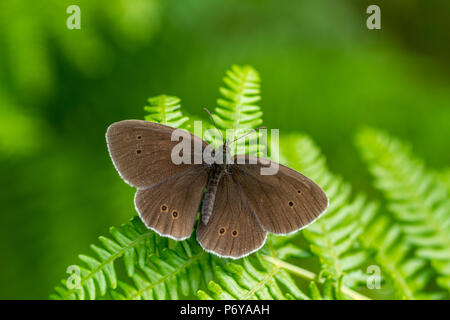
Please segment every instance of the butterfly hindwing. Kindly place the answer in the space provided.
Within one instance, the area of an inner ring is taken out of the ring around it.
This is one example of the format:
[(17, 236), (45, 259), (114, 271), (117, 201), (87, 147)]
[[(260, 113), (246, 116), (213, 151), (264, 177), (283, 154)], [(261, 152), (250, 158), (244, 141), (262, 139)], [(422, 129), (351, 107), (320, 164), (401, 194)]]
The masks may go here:
[(207, 173), (202, 167), (194, 167), (150, 188), (138, 189), (135, 196), (135, 206), (141, 218), (147, 226), (162, 235), (181, 240), (189, 237), (193, 230), (194, 224), (203, 193), (207, 180)]
[(231, 175), (224, 174), (219, 183), (211, 217), (206, 225), (200, 220), (197, 227), (197, 239), (201, 245), (205, 250), (216, 254), (223, 257), (239, 258), (249, 254), (257, 250), (264, 244), (266, 237), (266, 232), (261, 228), (240, 187), (234, 180)]
[[(278, 164), (278, 172), (273, 175), (261, 175), (261, 168), (270, 166), (273, 163), (269, 160), (247, 156), (236, 156), (233, 168), (233, 176), (242, 188), (245, 195), (257, 218), (263, 229), (269, 232), (277, 234), (286, 234), (300, 229), (309, 224), (325, 211), (328, 205), (328, 198), (322, 189), (314, 182), (300, 173), (288, 167)], [(245, 158), (245, 164), (238, 164), (243, 163), (242, 158)]]

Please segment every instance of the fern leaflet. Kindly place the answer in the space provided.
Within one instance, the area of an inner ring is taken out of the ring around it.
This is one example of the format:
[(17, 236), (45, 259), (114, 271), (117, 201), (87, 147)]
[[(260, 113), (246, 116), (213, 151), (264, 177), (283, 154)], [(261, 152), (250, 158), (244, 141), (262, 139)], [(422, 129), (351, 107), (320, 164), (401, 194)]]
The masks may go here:
[(184, 116), (181, 111), (181, 106), (179, 98), (174, 96), (160, 95), (161, 96), (152, 97), (148, 99), (149, 105), (144, 107), (143, 109), (149, 113), (145, 116), (145, 120), (164, 124), (170, 126), (178, 128), (186, 128), (188, 117)]

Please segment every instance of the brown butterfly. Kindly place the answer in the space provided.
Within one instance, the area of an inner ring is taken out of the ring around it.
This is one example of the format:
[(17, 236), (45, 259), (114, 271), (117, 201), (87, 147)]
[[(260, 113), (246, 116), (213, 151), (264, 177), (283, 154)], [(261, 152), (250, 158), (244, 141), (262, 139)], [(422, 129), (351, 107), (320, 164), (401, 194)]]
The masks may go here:
[[(263, 158), (240, 155), (234, 156), (233, 163), (223, 162), (219, 163), (195, 162), (176, 164), (172, 162), (171, 153), (178, 142), (171, 139), (174, 130), (180, 130), (161, 124), (139, 120), (126, 120), (114, 123), (107, 130), (106, 137), (110, 156), (120, 176), (129, 184), (137, 188), (134, 201), (136, 209), (146, 226), (161, 235), (178, 240), (186, 239), (192, 234), (199, 207), (203, 197), (201, 216), (197, 228), (197, 240), (204, 249), (222, 257), (240, 258), (258, 250), (263, 246), (267, 233), (286, 234), (299, 230), (312, 222), (325, 211), (328, 205), (327, 196), (317, 184), (297, 171)], [(201, 148), (193, 148), (191, 159), (203, 152), (210, 144), (184, 130), (183, 133), (191, 139), (192, 146), (197, 143)], [(260, 170), (273, 164), (279, 166), (275, 175), (262, 175)], [(215, 152), (221, 152), (224, 156), (229, 154), (227, 142)]]

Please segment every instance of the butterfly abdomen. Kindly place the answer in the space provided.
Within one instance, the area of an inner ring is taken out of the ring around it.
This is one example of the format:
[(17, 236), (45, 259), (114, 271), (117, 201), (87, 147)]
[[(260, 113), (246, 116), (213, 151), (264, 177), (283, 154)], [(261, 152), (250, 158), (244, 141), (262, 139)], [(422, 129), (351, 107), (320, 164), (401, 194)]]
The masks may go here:
[(219, 182), (224, 172), (224, 167), (221, 165), (213, 164), (211, 167), (208, 178), (207, 188), (204, 197), (201, 215), (201, 220), (203, 224), (207, 224), (211, 216), (214, 206), (215, 199)]

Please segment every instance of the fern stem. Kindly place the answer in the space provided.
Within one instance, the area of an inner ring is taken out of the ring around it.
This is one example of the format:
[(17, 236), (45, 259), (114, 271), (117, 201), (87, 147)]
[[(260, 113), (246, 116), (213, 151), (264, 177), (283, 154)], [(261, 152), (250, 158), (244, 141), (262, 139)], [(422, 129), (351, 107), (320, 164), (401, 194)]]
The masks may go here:
[(269, 256), (263, 255), (263, 258), (272, 263), (287, 270), (291, 271), (296, 274), (302, 277), (303, 278), (310, 280), (314, 280), (316, 278), (316, 274), (307, 270), (301, 268), (291, 264), (285, 262), (279, 259)]
[(273, 279), (273, 276), (280, 271), (280, 266), (276, 265), (276, 268), (275, 268), (268, 273), (261, 281), (244, 295), (242, 300), (246, 300), (248, 299), (260, 289), (264, 287), (266, 283), (272, 279)]
[[(314, 273), (294, 265), (290, 264), (286, 262), (270, 256), (263, 255), (263, 258), (269, 262), (278, 266), (279, 267), (291, 272), (301, 277), (312, 281), (316, 279), (317, 275)], [(371, 300), (370, 298), (355, 291), (343, 285), (342, 285), (341, 289), (343, 293), (344, 293), (353, 299), (358, 300)]]

